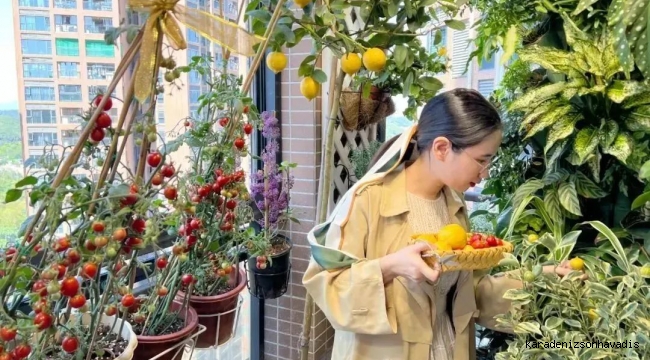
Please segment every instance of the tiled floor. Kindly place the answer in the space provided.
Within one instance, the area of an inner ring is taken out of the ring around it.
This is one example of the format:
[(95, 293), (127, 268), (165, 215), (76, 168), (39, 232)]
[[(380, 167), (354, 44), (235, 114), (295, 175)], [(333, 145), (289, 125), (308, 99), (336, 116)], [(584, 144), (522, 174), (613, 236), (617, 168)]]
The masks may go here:
[(214, 348), (206, 349), (195, 349), (191, 357), (186, 353), (182, 360), (250, 360), (250, 295), (248, 289), (244, 288), (241, 294), (243, 301), (242, 305), (239, 311), (239, 318), (235, 336), (231, 340), (215, 349)]

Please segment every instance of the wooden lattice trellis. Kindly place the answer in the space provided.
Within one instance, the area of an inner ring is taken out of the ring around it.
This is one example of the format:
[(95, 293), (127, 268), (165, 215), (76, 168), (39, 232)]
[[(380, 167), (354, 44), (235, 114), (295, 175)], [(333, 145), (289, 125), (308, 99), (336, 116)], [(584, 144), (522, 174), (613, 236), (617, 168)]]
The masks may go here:
[[(358, 179), (355, 178), (353, 167), (350, 160), (350, 153), (354, 150), (359, 149), (367, 149), (371, 142), (378, 139), (378, 124), (374, 124), (362, 130), (356, 131), (347, 131), (339, 120), (336, 126), (334, 137), (334, 146), (335, 150), (334, 155), (333, 183), (334, 183), (332, 204), (336, 204), (341, 197)], [(339, 119), (342, 117), (339, 112)]]

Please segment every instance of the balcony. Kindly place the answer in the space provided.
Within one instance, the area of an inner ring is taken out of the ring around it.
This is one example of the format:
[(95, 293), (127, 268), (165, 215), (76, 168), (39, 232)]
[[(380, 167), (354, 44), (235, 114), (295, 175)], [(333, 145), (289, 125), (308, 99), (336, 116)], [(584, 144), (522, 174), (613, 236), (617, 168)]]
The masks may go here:
[(84, 10), (105, 11), (112, 11), (112, 1), (110, 0), (84, 0), (83, 3), (83, 8)]
[(76, 0), (54, 0), (54, 6), (55, 8), (66, 9), (75, 9), (77, 8), (77, 4)]
[(82, 124), (82, 118), (83, 110), (80, 108), (60, 108), (61, 114), (60, 118), (62, 124)]
[(78, 31), (78, 27), (77, 25), (65, 24), (57, 24), (55, 27), (56, 32), (76, 32)]

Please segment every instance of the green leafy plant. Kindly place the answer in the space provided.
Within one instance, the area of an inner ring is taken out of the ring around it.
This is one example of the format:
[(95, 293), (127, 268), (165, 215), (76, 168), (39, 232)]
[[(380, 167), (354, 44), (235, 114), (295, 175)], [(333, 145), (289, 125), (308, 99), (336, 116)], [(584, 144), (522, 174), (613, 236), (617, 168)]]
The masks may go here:
[(350, 158), (352, 165), (353, 171), (356, 179), (361, 179), (367, 171), (369, 167), (372, 158), (381, 146), (383, 144), (381, 142), (374, 140), (369, 143), (367, 147), (360, 147), (351, 151)]

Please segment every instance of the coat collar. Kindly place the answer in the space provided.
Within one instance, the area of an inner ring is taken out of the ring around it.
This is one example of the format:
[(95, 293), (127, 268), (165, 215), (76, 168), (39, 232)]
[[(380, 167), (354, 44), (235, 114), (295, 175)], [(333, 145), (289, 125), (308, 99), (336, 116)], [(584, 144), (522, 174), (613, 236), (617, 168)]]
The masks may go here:
[[(381, 200), (380, 205), (380, 214), (384, 217), (390, 217), (403, 214), (409, 210), (407, 201), (406, 180), (405, 166), (402, 164), (392, 172), (385, 177), (382, 184)], [(450, 215), (454, 216), (459, 212), (465, 210), (465, 203), (459, 194), (446, 185), (442, 190), (446, 200)]]

